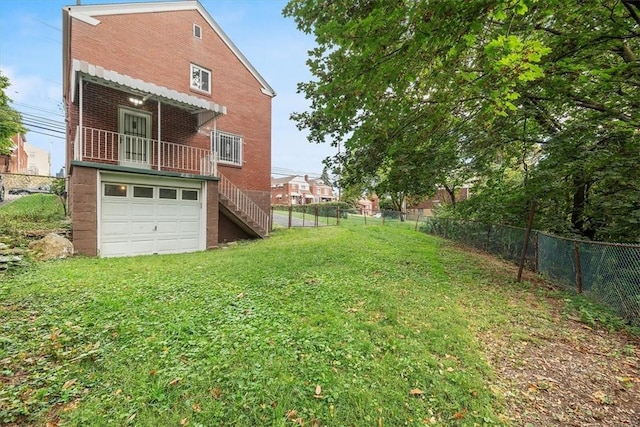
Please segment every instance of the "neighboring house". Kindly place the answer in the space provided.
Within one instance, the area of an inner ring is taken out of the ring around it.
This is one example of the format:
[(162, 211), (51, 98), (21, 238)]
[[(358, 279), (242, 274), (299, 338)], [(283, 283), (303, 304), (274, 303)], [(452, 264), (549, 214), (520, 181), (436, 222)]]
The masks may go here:
[[(451, 198), (448, 192), (444, 188), (440, 188), (432, 198), (426, 199), (416, 204), (407, 207), (408, 213), (412, 213), (427, 216), (433, 215), (433, 210), (438, 207), (444, 204), (451, 204)], [(455, 193), (456, 201), (459, 201), (468, 199), (470, 194), (470, 186), (466, 185), (457, 189)]]
[(233, 43), (199, 2), (195, 1), (165, 2), (72, 6), (63, 8), (63, 91), (68, 124), (67, 141), (68, 202), (73, 224), (73, 241), (77, 252), (87, 255), (110, 256), (187, 252), (213, 248), (226, 241), (267, 236), (269, 228), (271, 136), (271, 105), (275, 92)]
[(368, 215), (370, 216), (373, 215), (373, 205), (372, 201), (367, 198), (363, 197), (357, 202), (358, 204), (358, 209), (361, 215)]
[(310, 179), (307, 174), (304, 177), (296, 175), (292, 175), (281, 178), (272, 178), (271, 183), (271, 203), (287, 205), (306, 204), (329, 202), (335, 200), (331, 186), (327, 185), (320, 179)]
[(27, 153), (25, 149), (26, 138), (22, 135), (18, 134), (11, 138), (13, 142), (13, 149), (9, 155), (0, 155), (0, 173), (27, 174), (27, 166), (28, 162)]
[(51, 159), (50, 152), (25, 141), (24, 144), (24, 149), (27, 155), (27, 161), (26, 174), (31, 175), (50, 176), (51, 172)]
[(271, 183), (271, 200), (273, 204), (293, 205), (300, 204), (299, 205), (313, 203), (314, 198), (310, 191), (309, 183), (301, 176), (293, 175), (276, 179), (272, 178)]
[(310, 191), (314, 198), (314, 203), (319, 203), (330, 202), (335, 200), (333, 193), (333, 188), (322, 180), (321, 178), (313, 179), (309, 179), (308, 175), (305, 175), (305, 180), (309, 183)]

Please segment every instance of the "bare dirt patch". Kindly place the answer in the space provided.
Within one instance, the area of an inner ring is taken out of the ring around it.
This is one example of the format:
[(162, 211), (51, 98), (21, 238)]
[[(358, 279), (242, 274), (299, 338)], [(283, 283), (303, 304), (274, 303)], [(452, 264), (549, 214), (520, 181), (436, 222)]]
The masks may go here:
[[(574, 318), (563, 313), (565, 301), (532, 292), (523, 297), (533, 306), (546, 306), (545, 319), (521, 318), (513, 319), (517, 327), (505, 333), (495, 329), (479, 332), (479, 339), (497, 376), (493, 391), (504, 398), (506, 418), (516, 426), (640, 426), (640, 338), (625, 332), (610, 332), (602, 328), (592, 328)], [(487, 267), (503, 273), (507, 270), (514, 278), (518, 268), (484, 253), (477, 252)], [(551, 289), (552, 285), (530, 272), (525, 272), (524, 279), (540, 289)]]

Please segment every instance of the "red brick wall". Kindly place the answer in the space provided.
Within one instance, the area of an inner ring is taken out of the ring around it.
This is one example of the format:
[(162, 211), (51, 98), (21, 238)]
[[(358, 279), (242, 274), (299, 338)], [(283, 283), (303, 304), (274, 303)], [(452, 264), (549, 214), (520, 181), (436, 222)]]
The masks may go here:
[(74, 249), (76, 253), (89, 256), (97, 256), (97, 169), (78, 167), (74, 167), (73, 172), (70, 176), (68, 200), (70, 211), (72, 215)]
[(218, 243), (226, 243), (241, 240), (251, 239), (254, 238), (250, 236), (243, 230), (223, 214), (219, 214), (219, 228)]
[(207, 209), (206, 232), (206, 248), (210, 249), (218, 247), (219, 219), (219, 210), (218, 205), (219, 201), (218, 196), (218, 181), (207, 181), (206, 185), (207, 197), (207, 204), (206, 211)]
[[(271, 98), (261, 92), (261, 85), (231, 51), (197, 11), (179, 11), (158, 13), (115, 15), (97, 17), (101, 22), (96, 27), (77, 20), (72, 21), (71, 58), (80, 59), (123, 74), (224, 105), (228, 110), (228, 115), (218, 119), (217, 126), (219, 130), (244, 136), (243, 158), (244, 164), (242, 168), (221, 166), (220, 171), (239, 187), (268, 193), (270, 189), (271, 149)], [(192, 63), (212, 71), (211, 96), (190, 89), (190, 67)], [(163, 140), (183, 135), (181, 130), (169, 130), (166, 125), (171, 113), (165, 118), (165, 109), (163, 105)], [(202, 27), (202, 39), (193, 38), (192, 31), (194, 22)], [(190, 143), (208, 148), (208, 139), (197, 136)], [(99, 100), (96, 109), (108, 108), (112, 98)], [(71, 115), (77, 115), (77, 106), (69, 108)], [(72, 117), (70, 127), (77, 125)]]

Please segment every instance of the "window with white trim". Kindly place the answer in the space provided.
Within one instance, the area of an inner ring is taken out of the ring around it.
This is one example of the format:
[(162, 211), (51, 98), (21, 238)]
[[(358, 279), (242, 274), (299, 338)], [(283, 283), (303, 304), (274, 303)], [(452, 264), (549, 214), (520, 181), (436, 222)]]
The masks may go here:
[(232, 134), (225, 132), (218, 131), (216, 132), (212, 132), (212, 151), (217, 154), (218, 162), (241, 166), (242, 166), (242, 152), (243, 140), (242, 136)]
[(193, 36), (196, 38), (201, 39), (202, 37), (202, 33), (201, 28), (199, 25), (195, 24), (193, 24)]
[(205, 92), (209, 94), (211, 93), (211, 71), (193, 64), (191, 64), (191, 88), (200, 91)]

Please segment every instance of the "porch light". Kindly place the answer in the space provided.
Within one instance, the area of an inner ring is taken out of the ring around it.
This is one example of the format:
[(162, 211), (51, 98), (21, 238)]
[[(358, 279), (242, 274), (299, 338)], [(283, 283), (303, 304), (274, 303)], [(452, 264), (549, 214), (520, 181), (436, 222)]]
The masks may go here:
[(129, 97), (129, 100), (133, 105), (138, 106), (143, 104), (144, 102), (143, 100), (135, 97)]

